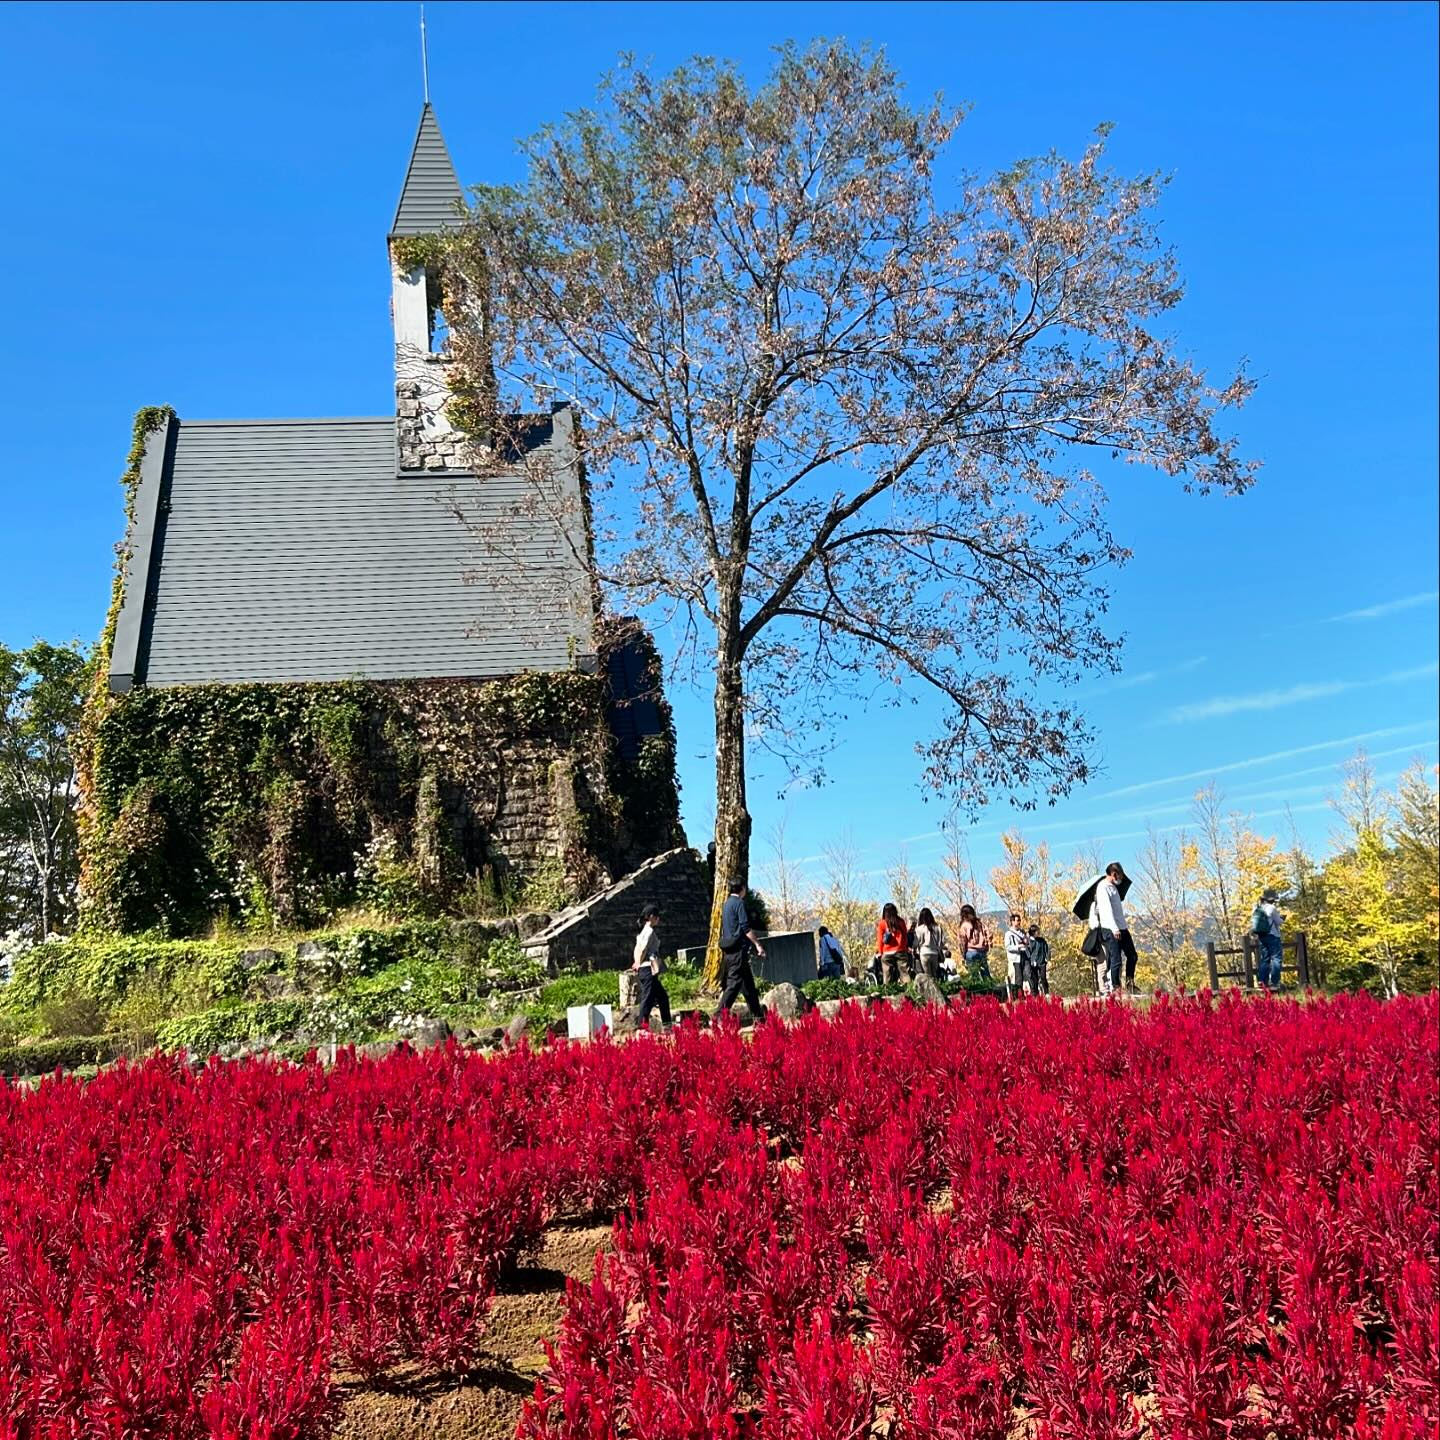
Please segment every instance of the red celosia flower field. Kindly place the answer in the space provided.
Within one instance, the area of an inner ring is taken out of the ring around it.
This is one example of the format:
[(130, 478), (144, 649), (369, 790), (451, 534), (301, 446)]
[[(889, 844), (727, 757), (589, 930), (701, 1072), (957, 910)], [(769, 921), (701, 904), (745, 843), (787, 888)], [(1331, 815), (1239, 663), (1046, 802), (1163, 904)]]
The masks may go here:
[(1004, 1440), (1015, 1436), (1422, 1440), (1440, 1427), (1437, 1255), (1440, 1221), (1437, 999), (1380, 1003), (1359, 996), (1316, 1003), (974, 1004), (945, 1012), (880, 1006), (741, 1038), (734, 1030), (477, 1058), (455, 1050), (336, 1064), (216, 1063), (197, 1073), (167, 1060), (0, 1094), (0, 1436), (5, 1440), (301, 1440), (326, 1434), (334, 1412), (334, 1372), (376, 1373), (403, 1361), (459, 1373), (481, 1364), (486, 1310), (498, 1277), (556, 1215), (614, 1213), (613, 1251), (570, 1293), (547, 1373), (518, 1428), (523, 1440), (859, 1440)]

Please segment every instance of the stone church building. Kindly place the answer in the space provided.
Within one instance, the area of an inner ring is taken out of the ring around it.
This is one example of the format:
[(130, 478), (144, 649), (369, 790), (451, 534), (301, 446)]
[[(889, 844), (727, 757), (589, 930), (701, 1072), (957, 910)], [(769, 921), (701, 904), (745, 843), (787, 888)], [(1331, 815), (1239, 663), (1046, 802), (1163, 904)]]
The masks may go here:
[[(108, 635), (108, 669), (92, 703), (84, 781), (87, 902), (120, 928), (193, 929), (218, 908), (265, 904), (283, 919), (302, 918), (329, 895), (372, 881), (378, 853), (440, 899), (477, 876), (514, 888), (540, 872), (563, 876), (571, 893), (615, 880), (646, 858), (681, 843), (672, 729), (652, 645), (639, 625), (599, 614), (575, 415), (565, 403), (509, 427), (525, 451), (475, 470), (470, 440), (451, 425), (445, 328), (434, 303), (439, 277), (397, 262), (397, 243), (460, 224), (463, 194), (432, 108), (425, 103), (389, 236), (396, 389), (395, 414), (352, 418), (189, 419), (165, 410), (142, 412), (128, 488), (130, 515)], [(156, 851), (181, 878), (166, 882)]]

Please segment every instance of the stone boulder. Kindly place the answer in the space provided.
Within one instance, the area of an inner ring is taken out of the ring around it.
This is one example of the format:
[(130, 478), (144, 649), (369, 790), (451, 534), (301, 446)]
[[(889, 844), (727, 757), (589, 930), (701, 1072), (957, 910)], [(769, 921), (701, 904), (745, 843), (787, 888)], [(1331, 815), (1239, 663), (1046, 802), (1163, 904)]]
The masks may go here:
[(522, 943), (541, 933), (553, 923), (553, 916), (543, 912), (530, 912), (516, 917), (514, 922), (518, 938)]
[(523, 1013), (517, 1013), (511, 1019), (505, 1029), (504, 1034), (505, 1043), (511, 1047), (518, 1047), (529, 1028), (529, 1018)]
[(938, 983), (930, 975), (921, 974), (910, 984), (911, 995), (917, 1004), (934, 1008), (944, 1008), (948, 1002)]
[(300, 998), (304, 994), (292, 975), (284, 972), (261, 974), (255, 977), (255, 985), (264, 998), (272, 1000)]
[(816, 1008), (820, 1015), (827, 1020), (832, 1020), (836, 1019), (847, 1002), (842, 999), (819, 1000), (816, 1004)]
[(241, 952), (237, 958), (247, 971), (267, 971), (279, 967), (283, 962), (283, 957), (280, 951), (272, 948), (256, 948)]
[(361, 1057), (373, 1060), (382, 1060), (394, 1052), (396, 1048), (395, 1042), (389, 1041), (375, 1041), (362, 1044), (357, 1047), (357, 1052)]
[(337, 978), (337, 964), (335, 955), (330, 948), (320, 941), (302, 941), (295, 950), (295, 972), (303, 985), (316, 984), (327, 984)]
[(635, 970), (620, 970), (618, 974), (619, 1009), (638, 1008), (640, 1001), (641, 972)]
[(806, 999), (794, 985), (787, 982), (773, 986), (761, 999), (761, 1005), (768, 1015), (777, 1017), (787, 1021), (798, 1020), (805, 1010), (807, 1005)]
[(420, 1016), (416, 1016), (409, 1019), (401, 1028), (402, 1037), (407, 1039), (416, 1050), (426, 1050), (442, 1046), (451, 1034), (449, 1024), (443, 1019)]

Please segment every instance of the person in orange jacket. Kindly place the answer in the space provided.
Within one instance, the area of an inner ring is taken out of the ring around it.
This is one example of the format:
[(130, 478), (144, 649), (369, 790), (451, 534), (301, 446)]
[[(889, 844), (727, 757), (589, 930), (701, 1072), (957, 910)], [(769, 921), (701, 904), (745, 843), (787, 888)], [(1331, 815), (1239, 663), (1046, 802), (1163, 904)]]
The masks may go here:
[(908, 923), (900, 915), (892, 901), (883, 907), (881, 920), (877, 923), (876, 953), (880, 963), (882, 985), (899, 983), (901, 964), (905, 964), (908, 979), (913, 973), (913, 961)]

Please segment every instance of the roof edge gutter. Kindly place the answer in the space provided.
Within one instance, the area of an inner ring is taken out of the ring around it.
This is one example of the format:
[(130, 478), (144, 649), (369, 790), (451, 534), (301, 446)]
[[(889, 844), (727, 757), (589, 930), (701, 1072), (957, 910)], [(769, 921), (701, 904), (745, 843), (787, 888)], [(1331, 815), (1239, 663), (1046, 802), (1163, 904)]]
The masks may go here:
[(121, 603), (110, 653), (108, 684), (111, 693), (125, 693), (144, 682), (142, 649), (148, 600), (159, 556), (156, 541), (163, 493), (179, 421), (173, 415), (147, 436), (133, 504), (133, 514), (123, 564)]

